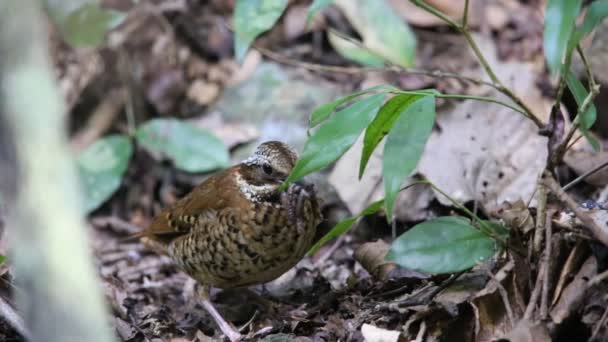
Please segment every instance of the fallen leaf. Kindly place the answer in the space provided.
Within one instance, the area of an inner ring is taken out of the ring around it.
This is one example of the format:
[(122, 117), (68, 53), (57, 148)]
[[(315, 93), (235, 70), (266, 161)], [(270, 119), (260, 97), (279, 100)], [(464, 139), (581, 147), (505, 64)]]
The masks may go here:
[(401, 341), (401, 332), (397, 331), (383, 329), (369, 324), (363, 324), (361, 328), (361, 332), (366, 342), (396, 342)]

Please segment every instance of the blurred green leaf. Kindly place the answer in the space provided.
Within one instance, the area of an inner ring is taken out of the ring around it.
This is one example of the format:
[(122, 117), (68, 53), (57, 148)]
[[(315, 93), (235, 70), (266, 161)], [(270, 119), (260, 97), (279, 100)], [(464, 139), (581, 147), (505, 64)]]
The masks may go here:
[(392, 98), (383, 105), (379, 112), (369, 126), (367, 127), (364, 138), (364, 144), (360, 161), (359, 178), (361, 178), (363, 174), (370, 157), (377, 146), (388, 133), (392, 127), (395, 121), (403, 111), (406, 108), (413, 102), (422, 97), (422, 95), (401, 94)]
[(321, 247), (328, 242), (337, 237), (349, 231), (352, 226), (359, 218), (373, 214), (379, 211), (383, 204), (385, 200), (380, 200), (371, 204), (359, 214), (355, 216), (346, 219), (338, 223), (311, 248), (308, 253), (310, 255), (314, 254)]
[(128, 137), (121, 135), (112, 135), (97, 141), (81, 152), (77, 158), (77, 164), (84, 193), (84, 208), (87, 214), (96, 209), (108, 199), (120, 186), (124, 174), (127, 169), (132, 153), (132, 144)]
[(351, 105), (336, 113), (321, 126), (308, 140), (305, 145), (302, 154), (291, 173), (285, 182), (285, 184), (295, 181), (315, 171), (327, 166), (345, 153), (352, 145), (363, 130), (372, 120), (384, 100), (385, 94), (379, 93), (368, 97)]
[[(579, 120), (581, 132), (596, 151), (599, 151), (600, 147), (599, 141), (589, 133), (589, 130), (595, 122), (597, 117), (597, 110), (594, 104), (592, 102), (586, 111), (580, 115)], [(581, 83), (570, 70), (566, 75), (566, 82), (575, 99), (577, 106), (581, 106), (588, 95), (587, 91)]]
[(543, 44), (545, 57), (547, 61), (548, 66), (552, 73), (559, 71), (565, 54), (569, 46), (568, 43), (573, 31), (576, 17), (577, 17), (581, 6), (581, 0), (548, 0), (545, 10), (544, 31), (544, 40)]
[(334, 0), (314, 0), (310, 7), (309, 8), (307, 18), (307, 23), (311, 21), (315, 16), (316, 14), (324, 9), (333, 3)]
[(334, 49), (341, 55), (346, 58), (366, 66), (375, 67), (384, 67), (387, 58), (373, 51), (360, 47), (365, 45), (356, 39), (352, 38), (348, 40), (338, 35), (332, 31), (328, 31), (328, 39)]
[(148, 151), (155, 155), (168, 158), (173, 161), (176, 167), (187, 172), (205, 172), (228, 166), (229, 160), (229, 155), (227, 147), (219, 139), (209, 132), (199, 128), (189, 123), (175, 119), (154, 119), (148, 121), (139, 127), (136, 132), (136, 137), (139, 144)]
[(606, 16), (608, 16), (608, 1), (604, 0), (598, 0), (591, 3), (587, 9), (582, 25), (576, 29), (571, 40), (570, 49), (575, 48), (582, 39), (597, 27)]
[(235, 33), (234, 42), (235, 57), (238, 61), (242, 61), (250, 45), (258, 35), (270, 29), (280, 17), (288, 4), (288, 0), (236, 0), (234, 12), (234, 29)]
[(388, 92), (393, 91), (400, 91), (396, 87), (389, 85), (384, 84), (372, 87), (365, 90), (354, 93), (324, 104), (315, 109), (311, 115), (309, 125), (310, 129), (316, 126), (325, 120), (335, 111), (337, 107), (353, 99), (362, 95), (370, 93), (376, 91)]
[(499, 248), (494, 240), (471, 225), (469, 221), (462, 217), (441, 217), (424, 222), (417, 225), (397, 238), (393, 243), (386, 258), (406, 268), (434, 274), (452, 273), (468, 269), (486, 260), (494, 255)]
[(65, 1), (53, 0), (46, 0), (45, 3), (50, 16), (57, 25), (65, 41), (71, 45), (77, 47), (94, 47), (102, 43), (107, 32), (120, 24), (126, 16), (125, 14), (117, 11), (101, 8), (99, 2), (95, 0), (69, 0)]
[(0, 265), (4, 264), (6, 260), (6, 257), (4, 255), (0, 255)]
[[(405, 67), (411, 67), (414, 63), (416, 48), (416, 38), (407, 24), (385, 0), (370, 1), (366, 0), (336, 0), (335, 4), (341, 9), (351, 24), (362, 37), (363, 45), (378, 56), (384, 57), (386, 61)], [(370, 66), (379, 66), (383, 65), (367, 51), (361, 53), (356, 61)], [(348, 48), (348, 54), (344, 56), (351, 59), (354, 55), (352, 50)], [(345, 50), (339, 50), (340, 54)], [(344, 39), (338, 40), (343, 43)]]
[(392, 218), (392, 211), (395, 199), (404, 180), (415, 168), (424, 150), (427, 141), (432, 131), (435, 119), (435, 96), (426, 96), (416, 100), (412, 103), (402, 107), (402, 111), (392, 126), (385, 143), (383, 155), (383, 173), (385, 197), (385, 205), (387, 217), (390, 221)]

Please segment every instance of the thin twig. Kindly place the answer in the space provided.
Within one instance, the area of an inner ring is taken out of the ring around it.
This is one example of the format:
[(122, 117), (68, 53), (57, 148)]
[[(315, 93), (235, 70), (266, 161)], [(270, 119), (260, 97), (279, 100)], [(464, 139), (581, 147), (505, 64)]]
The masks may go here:
[(462, 27), (463, 30), (466, 30), (468, 25), (468, 18), (469, 4), (469, 0), (465, 0), (464, 9), (461, 27)]
[(532, 120), (537, 127), (540, 128), (544, 127), (543, 123), (523, 101), (509, 88), (505, 86), (495, 73), (476, 43), (467, 27), (463, 25), (458, 24), (448, 16), (422, 0), (409, 0), (415, 5), (423, 9), (439, 18), (455, 29), (463, 35), (467, 41), (479, 61), (482, 65), (486, 73), (498, 90), (507, 96), (526, 112), (526, 117)]
[(507, 291), (506, 290), (499, 279), (488, 269), (485, 269), (487, 273), (496, 284), (498, 290), (506, 310), (508, 319), (510, 323), (510, 326), (513, 327), (515, 323), (515, 320), (511, 305), (509, 300)]
[(536, 280), (534, 288), (524, 314), (524, 320), (531, 320), (533, 316), (536, 306), (536, 304), (540, 295), (541, 291), (543, 275), (546, 270), (541, 264)]
[(590, 231), (594, 237), (608, 247), (608, 230), (605, 230), (601, 227), (585, 212), (578, 205), (560, 186), (554, 178), (546, 171), (542, 180), (543, 184), (548, 187), (558, 200), (568, 207), (583, 223)]
[(549, 277), (551, 268), (552, 244), (552, 222), (551, 218), (556, 210), (552, 209), (547, 211), (545, 221), (545, 252), (543, 258), (544, 269), (548, 270), (543, 273), (543, 281), (541, 298), (540, 311), (540, 319), (543, 320), (547, 319), (548, 315), (548, 306), (549, 288), (550, 290), (549, 281)]
[(604, 162), (595, 167), (588, 171), (587, 171), (569, 183), (565, 185), (562, 189), (565, 191), (567, 191), (577, 184), (579, 183), (591, 175), (597, 172), (607, 166), (608, 166), (608, 160)]
[(546, 188), (543, 184), (539, 182), (537, 186), (537, 205), (538, 211), (537, 218), (533, 243), (533, 254), (530, 256), (538, 255), (541, 249), (543, 237), (543, 232), (545, 228), (547, 196), (547, 192)]
[(31, 339), (31, 335), (25, 326), (24, 322), (22, 318), (10, 304), (0, 295), (0, 316), (7, 322), (20, 334), (26, 339), (29, 340)]
[[(585, 55), (583, 51), (580, 47), (576, 47), (578, 51), (585, 67), (586, 73), (589, 78), (589, 91), (583, 102), (579, 107), (575, 118), (571, 127), (562, 141), (555, 150), (550, 158), (549, 157), (550, 162), (547, 169), (551, 169), (558, 165), (562, 160), (570, 141), (579, 127), (580, 125), (580, 118), (589, 108), (593, 103), (593, 101), (599, 93), (599, 85), (597, 85), (593, 77), (593, 73)], [(560, 84), (560, 89), (563, 85), (561, 84), (565, 82), (565, 78), (563, 75)], [(561, 100), (561, 95), (558, 91), (558, 97), (556, 101)]]
[(484, 81), (478, 78), (471, 77), (439, 70), (427, 70), (411, 68), (405, 68), (395, 65), (383, 67), (348, 67), (328, 65), (306, 62), (294, 59), (260, 46), (257, 44), (253, 44), (253, 48), (260, 52), (264, 56), (273, 60), (279, 63), (302, 68), (311, 71), (339, 73), (356, 75), (371, 72), (387, 72), (402, 73), (414, 75), (422, 75), (437, 78), (450, 78), (472, 83), (478, 85), (484, 85), (498, 90), (496, 86), (490, 82)]

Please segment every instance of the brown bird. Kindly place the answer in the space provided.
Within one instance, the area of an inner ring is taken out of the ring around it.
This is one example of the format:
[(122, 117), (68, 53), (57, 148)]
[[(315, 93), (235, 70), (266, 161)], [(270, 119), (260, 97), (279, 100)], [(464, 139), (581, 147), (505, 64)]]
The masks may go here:
[(211, 176), (172, 206), (161, 212), (141, 235), (145, 241), (166, 253), (189, 275), (201, 285), (202, 304), (214, 319), (224, 334), (232, 341), (238, 341), (241, 336), (217, 311), (209, 300), (209, 287), (228, 288), (241, 287), (268, 282), (280, 276), (301, 260), (313, 243), (317, 226), (322, 220), (319, 204), (312, 185), (291, 184), (285, 192), (278, 192), (279, 188), (292, 170), (297, 160), (297, 153), (289, 146), (277, 140), (261, 144), (249, 158), (238, 164)]

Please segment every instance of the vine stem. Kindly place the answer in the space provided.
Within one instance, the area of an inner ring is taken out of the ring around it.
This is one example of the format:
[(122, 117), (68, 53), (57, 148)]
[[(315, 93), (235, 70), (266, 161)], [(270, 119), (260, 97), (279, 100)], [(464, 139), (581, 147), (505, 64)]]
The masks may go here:
[[(508, 97), (524, 111), (526, 115), (539, 129), (545, 126), (544, 124), (524, 102), (521, 98), (514, 93), (511, 89), (505, 86), (496, 74), (479, 48), (467, 27), (467, 21), (468, 16), (466, 12), (463, 16), (463, 23), (459, 24), (448, 16), (422, 0), (409, 0), (415, 5), (434, 15), (462, 34), (465, 38), (479, 61), (482, 65), (486, 73), (494, 85), (496, 89)], [(465, 3), (465, 10), (468, 11), (468, 0)]]

